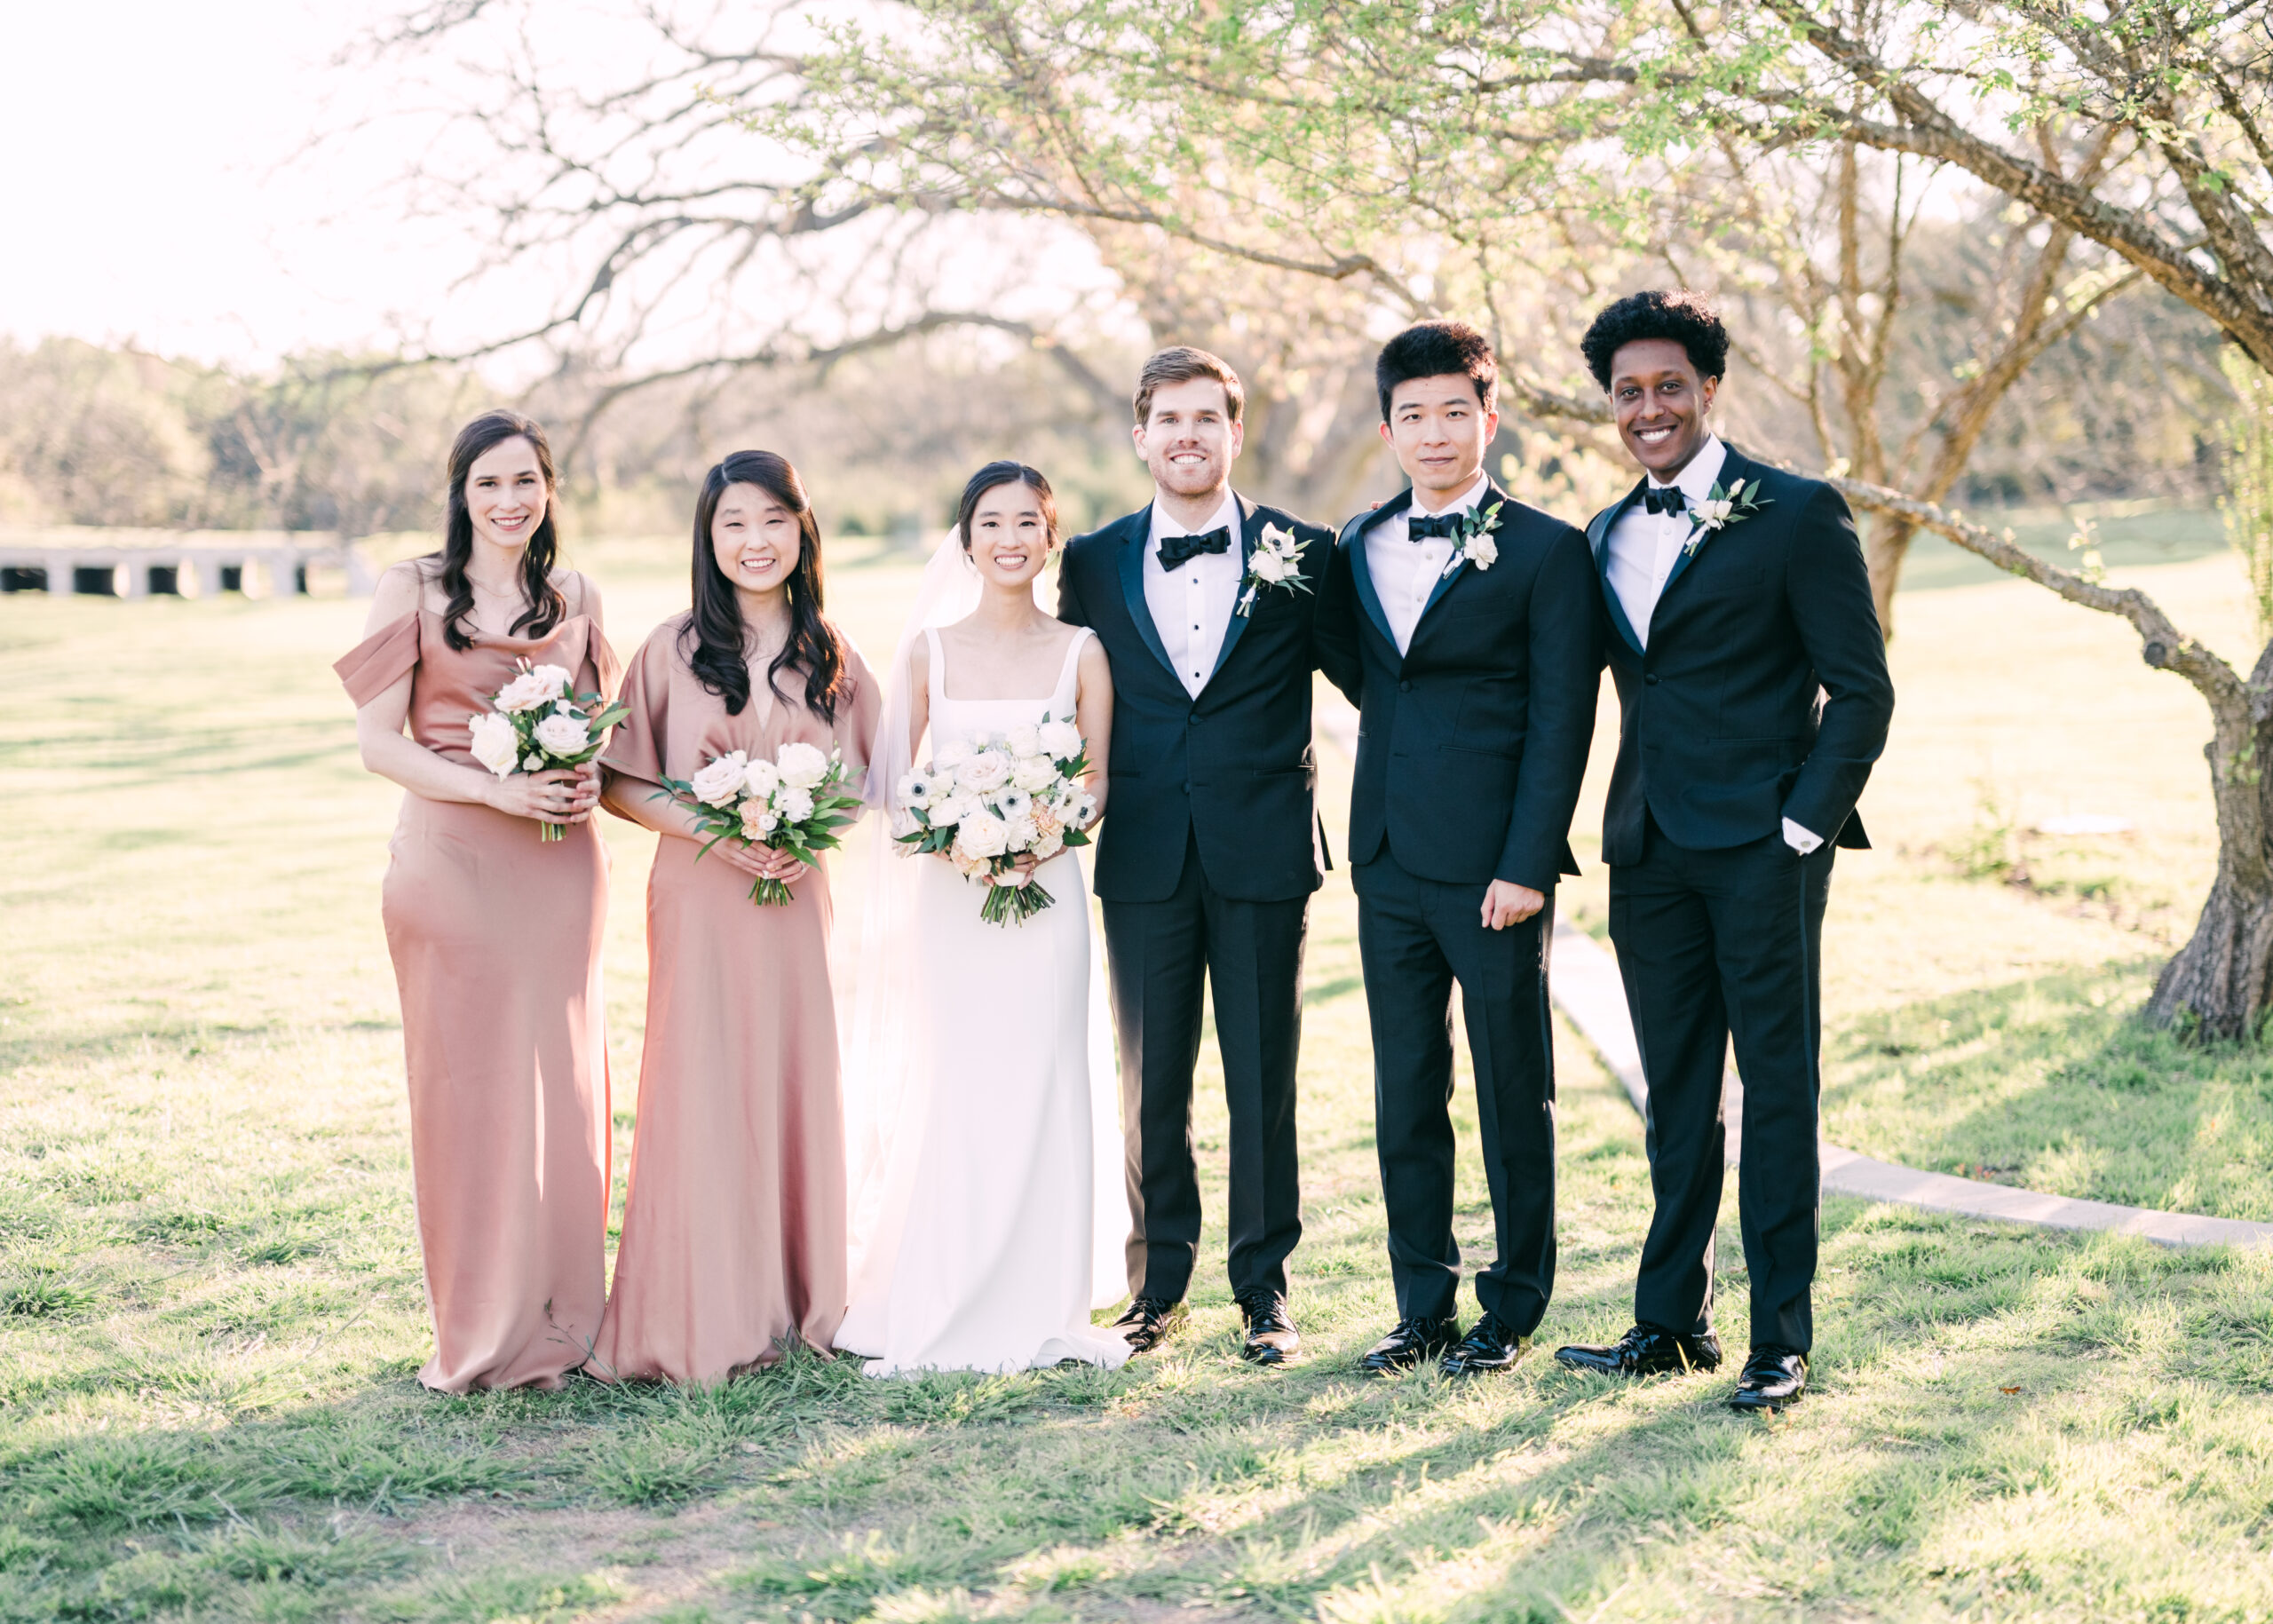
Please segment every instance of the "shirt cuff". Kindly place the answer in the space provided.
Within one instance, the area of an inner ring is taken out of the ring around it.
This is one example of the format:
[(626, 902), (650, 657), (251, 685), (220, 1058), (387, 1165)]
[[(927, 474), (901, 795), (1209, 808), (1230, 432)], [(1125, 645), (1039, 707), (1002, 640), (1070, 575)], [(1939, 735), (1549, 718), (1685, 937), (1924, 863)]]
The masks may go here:
[(1823, 844), (1821, 837), (1786, 817), (1782, 820), (1782, 831), (1785, 841), (1799, 855), (1803, 857), (1810, 853)]

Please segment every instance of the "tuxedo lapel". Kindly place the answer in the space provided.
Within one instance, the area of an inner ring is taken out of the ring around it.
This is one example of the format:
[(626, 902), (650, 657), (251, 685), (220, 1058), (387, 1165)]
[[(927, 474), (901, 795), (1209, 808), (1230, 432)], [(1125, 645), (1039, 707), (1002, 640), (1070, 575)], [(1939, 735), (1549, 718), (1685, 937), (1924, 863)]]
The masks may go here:
[(1167, 653), (1149, 608), (1144, 590), (1144, 570), (1148, 560), (1152, 509), (1150, 504), (1121, 522), (1121, 535), (1119, 541), (1119, 571), (1126, 606), (1142, 640), (1181, 688), (1182, 681)]
[[(1691, 535), (1669, 572), (1651, 614), (1651, 623), (1654, 627), (1674, 587), (1686, 573), (1698, 553), (1718, 539), (1719, 533), (1703, 528), (1691, 515)], [(1746, 477), (1740, 471), (1747, 466), (1734, 449), (1723, 444), (1723, 460), (1719, 477), (1715, 482), (1723, 491), (1729, 490), (1738, 480)]]
[[(1417, 641), (1431, 611), (1469, 566), (1463, 556), (1440, 574), (1414, 627), (1413, 641)], [(1473, 511), (1479, 513), (1497, 504), (1504, 505), (1506, 494), (1488, 476), (1485, 488), (1478, 496)], [(1492, 533), (1496, 542), (1498, 533), (1496, 527)]]
[(1366, 536), (1373, 526), (1390, 516), (1406, 510), (1410, 505), (1411, 495), (1409, 488), (1373, 512), (1361, 518), (1351, 528), (1346, 544), (1350, 552), (1353, 582), (1362, 606), (1393, 653), (1397, 651), (1397, 643), (1371, 575), (1367, 562)]
[(1598, 582), (1613, 628), (1637, 656), (1646, 651), (1628, 617), (1621, 601), (1609, 581), (1609, 534), (1620, 517), (1640, 498), (1647, 482), (1644, 478), (1618, 503), (1596, 515), (1588, 530), (1588, 540), (1595, 559)]
[(1261, 592), (1247, 615), (1238, 613), (1239, 599), (1245, 594), (1248, 564), (1256, 545), (1262, 524), (1254, 503), (1249, 499), (1234, 495), (1240, 516), (1240, 584), (1234, 593), (1232, 611), (1210, 677), (1222, 669), (1254, 614), (1261, 610)]

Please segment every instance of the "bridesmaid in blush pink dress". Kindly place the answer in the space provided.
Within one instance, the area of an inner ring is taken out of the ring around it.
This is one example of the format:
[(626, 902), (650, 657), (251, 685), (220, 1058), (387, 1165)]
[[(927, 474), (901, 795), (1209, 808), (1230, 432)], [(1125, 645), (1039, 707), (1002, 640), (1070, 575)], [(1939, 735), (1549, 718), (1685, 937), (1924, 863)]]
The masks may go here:
[[(596, 768), (495, 777), (473, 760), (467, 723), (514, 676), (518, 659), (568, 669), (575, 692), (611, 692), (618, 672), (601, 630), (598, 594), (581, 574), (554, 568), (553, 467), (541, 428), (503, 410), (479, 417), (462, 430), (450, 455), (447, 531), (441, 554), (396, 565), (380, 581), (366, 639), (335, 666), (355, 704), (364, 764), (407, 790), (383, 888), (383, 914), (403, 1013), (416, 1208), (437, 1348), (419, 1379), (435, 1390), (561, 1384), (564, 1374), (584, 1363), (601, 1320), (609, 1160), (609, 1097), (599, 975), (607, 860), (590, 820), (598, 788)], [(539, 823), (565, 826), (559, 842), (542, 841)]]
[[(883, 695), (860, 654), (823, 615), (820, 531), (796, 470), (770, 452), (737, 452), (709, 472), (697, 509), (693, 546), (693, 608), (656, 628), (633, 661), (622, 697), (630, 711), (604, 754), (608, 808), (661, 833), (648, 891), (649, 995), (629, 1192), (611, 1298), (590, 1372), (615, 1378), (709, 1382), (774, 1359), (796, 1341), (827, 1351), (847, 1302), (846, 1181), (836, 1024), (828, 958), (832, 909), (827, 875), (770, 848), (723, 841), (698, 860), (702, 841), (687, 810), (657, 793), (663, 777), (686, 780), (715, 758), (739, 749), (770, 759), (790, 741), (841, 751), (856, 788), (871, 756)], [(747, 895), (757, 875), (788, 882), (790, 902), (760, 907)]]

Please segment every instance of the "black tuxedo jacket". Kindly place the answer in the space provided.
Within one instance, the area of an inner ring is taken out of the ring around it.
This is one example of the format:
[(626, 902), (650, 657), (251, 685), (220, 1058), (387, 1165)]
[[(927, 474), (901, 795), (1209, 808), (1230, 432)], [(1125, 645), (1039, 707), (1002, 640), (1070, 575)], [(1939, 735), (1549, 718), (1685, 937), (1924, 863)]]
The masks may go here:
[(1480, 885), (1500, 878), (1545, 892), (1562, 873), (1577, 873), (1567, 840), (1593, 730), (1599, 685), (1599, 622), (1585, 539), (1576, 528), (1510, 499), (1492, 481), (1477, 508), (1500, 503), (1496, 558), (1488, 568), (1466, 562), (1439, 581), (1401, 656), (1368, 571), (1364, 536), (1376, 523), (1410, 506), (1410, 490), (1345, 525), (1334, 552), (1319, 618), (1319, 660), (1327, 676), (1361, 710), (1349, 836), (1351, 862), (1371, 861), (1387, 843), (1404, 868), (1428, 880)]
[(1855, 806), (1887, 737), (1894, 701), (1882, 636), (1852, 515), (1833, 487), (1755, 461), (1730, 448), (1719, 486), (1759, 479), (1761, 511), (1729, 523), (1677, 561), (1653, 610), (1645, 652), (1607, 579), (1608, 535), (1613, 522), (1641, 497), (1646, 480), (1588, 524), (1607, 656), (1621, 701), (1620, 741), (1604, 814), (1604, 856), (1613, 866), (1641, 860), (1646, 813), (1679, 846), (1723, 850), (1780, 833), (1784, 817), (1843, 847), (1869, 846)]
[(1331, 551), (1331, 532), (1239, 496), (1241, 558), (1251, 557), (1264, 525), (1274, 524), (1308, 543), (1301, 559), (1308, 592), (1284, 585), (1261, 588), (1247, 616), (1232, 616), (1214, 671), (1195, 700), (1177, 677), (1147, 607), (1143, 572), (1151, 567), (1150, 506), (1067, 543), (1060, 566), (1058, 619), (1094, 630), (1108, 654), (1116, 693), (1108, 765), (1109, 795), (1094, 867), (1094, 889), (1103, 901), (1159, 901), (1172, 894), (1193, 836), (1208, 883), (1223, 897), (1245, 901), (1286, 900), (1316, 891), (1327, 861), (1316, 812), (1311, 712), (1316, 591)]

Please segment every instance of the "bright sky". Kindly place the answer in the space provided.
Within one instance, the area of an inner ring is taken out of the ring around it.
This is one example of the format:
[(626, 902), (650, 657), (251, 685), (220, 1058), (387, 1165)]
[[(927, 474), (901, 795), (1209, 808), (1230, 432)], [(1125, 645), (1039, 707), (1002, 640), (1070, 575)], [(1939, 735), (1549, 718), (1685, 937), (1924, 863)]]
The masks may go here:
[[(361, 64), (343, 72), (333, 60), (374, 19), (412, 8), (404, 0), (0, 0), (0, 211), (9, 247), (0, 257), (0, 332), (25, 341), (56, 332), (212, 360), (258, 361), (306, 345), (391, 345), (399, 332), (434, 330), (444, 339), (517, 325), (550, 290), (495, 277), (471, 292), (451, 289), (476, 248), (467, 233), (437, 222), (408, 220), (395, 183), (439, 125), (399, 70)], [(602, 7), (547, 3), (547, 28), (570, 49), (608, 30)]]

